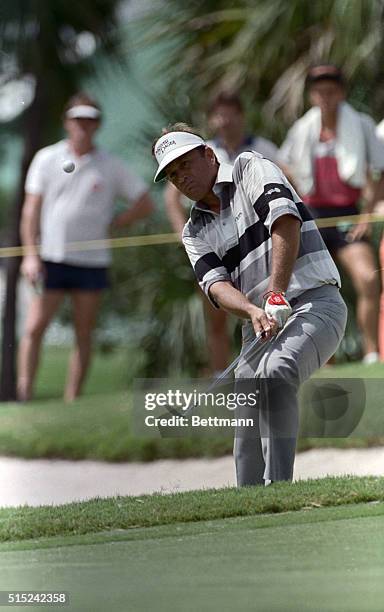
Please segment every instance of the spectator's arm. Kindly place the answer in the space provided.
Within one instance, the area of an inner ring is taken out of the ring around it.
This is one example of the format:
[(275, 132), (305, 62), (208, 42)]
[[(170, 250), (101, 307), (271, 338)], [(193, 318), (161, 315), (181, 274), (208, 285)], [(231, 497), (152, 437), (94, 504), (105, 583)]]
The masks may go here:
[(135, 222), (148, 216), (152, 213), (154, 209), (154, 205), (152, 200), (148, 192), (144, 192), (134, 203), (133, 206), (121, 213), (116, 216), (111, 223), (111, 227), (114, 229), (133, 224)]
[(302, 197), (298, 188), (296, 179), (295, 178), (295, 170), (298, 162), (295, 154), (297, 147), (297, 142), (299, 137), (297, 123), (295, 123), (289, 130), (283, 143), (278, 151), (276, 163), (282, 171), (299, 195)]
[(42, 201), (42, 196), (34, 194), (26, 194), (23, 206), (20, 229), (21, 240), (23, 246), (28, 247), (28, 254), (33, 255), (38, 255), (38, 249), (37, 244), (40, 228), (40, 220)]
[(374, 209), (380, 202), (383, 203), (384, 199), (384, 172), (381, 172), (379, 180), (374, 180), (370, 173), (367, 178), (367, 183), (363, 193), (363, 208), (362, 212), (367, 213), (371, 213)]
[(373, 181), (370, 181), (369, 188), (368, 185), (364, 192), (364, 198), (367, 199), (370, 197), (374, 200), (374, 207), (373, 211), (377, 214), (384, 215), (384, 195), (383, 178), (382, 174), (381, 181), (381, 186), (377, 189), (375, 194), (371, 194), (369, 190), (372, 190)]
[(362, 212), (367, 213), (371, 213), (380, 202), (383, 207), (384, 193), (384, 143), (376, 126), (372, 118), (364, 114), (360, 114), (361, 118), (367, 150), (367, 160), (368, 168), (366, 184), (362, 194)]
[[(380, 214), (384, 208), (384, 173), (380, 173), (380, 177), (378, 180), (374, 180), (371, 174), (368, 173), (367, 181), (362, 194), (362, 206), (361, 213), (366, 213), (370, 214), (374, 211)], [(351, 230), (348, 233), (348, 238), (352, 241), (362, 238), (364, 236), (369, 236), (372, 232), (372, 224), (368, 222), (363, 221), (353, 226)]]
[(23, 259), (21, 267), (21, 271), (27, 280), (33, 284), (39, 281), (42, 271), (42, 265), (37, 244), (40, 231), (40, 221), (42, 202), (42, 196), (38, 194), (31, 194), (27, 193), (25, 197), (22, 213), (20, 228), (20, 233), (22, 245), (26, 247), (27, 251)]
[(182, 196), (179, 190), (171, 183), (167, 183), (164, 194), (166, 213), (174, 231), (179, 234), (180, 238), (182, 234), (183, 229), (186, 222), (186, 217), (184, 209), (181, 200)]

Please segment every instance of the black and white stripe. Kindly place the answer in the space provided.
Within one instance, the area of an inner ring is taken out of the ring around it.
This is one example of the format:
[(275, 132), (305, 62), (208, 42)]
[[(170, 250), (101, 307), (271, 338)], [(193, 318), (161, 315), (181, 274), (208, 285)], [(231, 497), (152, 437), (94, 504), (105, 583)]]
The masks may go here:
[(209, 288), (215, 282), (222, 280), (230, 281), (245, 294), (252, 297), (252, 302), (260, 304), (271, 273), (272, 251), (271, 229), (276, 220), (285, 215), (294, 215), (301, 222), (301, 237), (300, 250), (287, 293), (288, 299), (299, 296), (303, 291), (325, 284), (340, 284), (340, 278), (336, 267), (322, 239), (309, 211), (278, 167), (254, 152), (245, 152), (237, 158), (233, 167), (221, 163), (214, 191), (222, 201), (221, 215), (213, 213), (203, 204), (197, 203), (193, 206), (190, 219), (184, 228), (183, 242), (200, 285), (209, 298)]

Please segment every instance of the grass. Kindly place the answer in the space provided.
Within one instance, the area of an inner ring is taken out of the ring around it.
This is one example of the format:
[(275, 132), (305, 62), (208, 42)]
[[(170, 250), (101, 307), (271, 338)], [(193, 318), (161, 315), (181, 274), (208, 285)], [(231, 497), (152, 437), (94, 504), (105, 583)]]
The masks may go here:
[[(132, 378), (131, 372), (135, 369), (130, 367), (131, 354), (127, 351), (119, 349), (106, 354), (96, 350), (94, 355), (89, 375), (85, 383), (84, 396), (113, 393), (126, 390)], [(60, 401), (62, 396), (65, 383), (68, 359), (70, 351), (67, 347), (45, 347), (42, 353), (42, 357), (36, 382), (36, 399), (35, 404), (39, 404), (46, 400)]]
[(68, 349), (45, 349), (36, 384), (36, 399), (27, 404), (7, 403), (0, 404), (0, 455), (28, 458), (42, 458), (91, 459), (114, 462), (125, 461), (149, 461), (162, 458), (180, 458), (204, 456), (219, 456), (231, 451), (232, 443), (229, 439), (183, 439), (139, 438), (133, 435), (130, 425), (131, 417), (131, 395), (128, 389), (132, 378), (130, 363), (132, 356), (124, 350), (115, 351), (106, 355), (97, 353), (94, 358), (90, 374), (85, 386), (83, 397), (68, 405), (60, 398), (65, 381)]
[(68, 609), (72, 612), (94, 611), (139, 612), (173, 610), (219, 612), (233, 610), (264, 612), (317, 612), (322, 609), (331, 612), (381, 612), (384, 595), (382, 556), (384, 544), (384, 478), (360, 478), (350, 477), (277, 484), (267, 487), (197, 491), (176, 494), (100, 499), (54, 507), (0, 509), (0, 570), (4, 590), (67, 592), (69, 596)]
[[(139, 437), (132, 432), (132, 399), (129, 388), (134, 368), (132, 355), (122, 349), (108, 354), (96, 354), (84, 392), (84, 396), (71, 404), (66, 404), (60, 399), (65, 380), (68, 349), (46, 349), (37, 382), (36, 400), (27, 404), (8, 403), (0, 405), (0, 454), (28, 458), (40, 458), (93, 459), (108, 461), (150, 461), (154, 459), (220, 456), (233, 451), (231, 434), (227, 437), (197, 437), (183, 438)], [(369, 398), (369, 415), (373, 415), (360, 437), (328, 438), (303, 438), (299, 440), (299, 450), (316, 447), (332, 446), (341, 448), (377, 445), (384, 442), (382, 419), (382, 395), (380, 383), (375, 385), (383, 373), (383, 364), (365, 366), (350, 364), (343, 366), (323, 369), (318, 375), (329, 378), (375, 378), (369, 386), (372, 392)]]
[(364, 365), (358, 361), (349, 363), (321, 368), (317, 373), (317, 377), (328, 378), (370, 378), (374, 379), (383, 377), (384, 371), (384, 362), (379, 362), (369, 365)]
[(154, 610), (161, 612), (171, 610), (214, 612), (234, 610), (264, 612), (316, 612), (320, 610), (330, 612), (381, 612), (384, 595), (382, 556), (384, 537), (382, 528), (384, 505), (365, 504), (357, 506), (306, 510), (275, 516), (258, 516), (131, 530), (127, 532), (100, 534), (92, 539), (86, 536), (51, 541), (51, 545), (42, 546), (35, 540), (33, 549), (1, 551), (0, 568), (4, 589), (66, 591), (69, 595), (68, 609), (72, 612), (94, 611), (135, 612)]
[(275, 484), (267, 488), (255, 487), (97, 500), (55, 507), (0, 509), (0, 568), (3, 588), (9, 590), (66, 592), (69, 596), (68, 609), (72, 612), (95, 611), (138, 612), (156, 609), (160, 612), (170, 610), (219, 612), (223, 610), (305, 612), (316, 611), (380, 612), (384, 593), (382, 567), (384, 500), (384, 479), (330, 478), (320, 481)]
[(192, 491), (166, 495), (159, 494), (136, 497), (120, 497), (94, 500), (57, 506), (6, 508), (0, 510), (0, 542), (58, 536), (93, 534), (113, 530), (160, 526), (161, 525), (215, 520), (233, 517), (262, 515), (268, 513), (282, 513), (314, 508), (373, 502), (384, 502), (384, 478), (338, 477), (288, 483), (277, 483), (267, 488), (259, 487), (231, 488), (214, 490)]

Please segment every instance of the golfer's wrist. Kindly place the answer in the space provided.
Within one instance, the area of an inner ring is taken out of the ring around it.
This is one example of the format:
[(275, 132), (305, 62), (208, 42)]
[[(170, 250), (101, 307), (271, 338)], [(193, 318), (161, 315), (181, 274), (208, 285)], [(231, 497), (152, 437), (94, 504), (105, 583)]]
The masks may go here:
[(275, 294), (280, 294), (284, 296), (285, 296), (285, 291), (281, 289), (276, 289), (278, 288), (274, 287), (269, 289), (263, 294), (263, 300), (267, 299), (270, 295)]
[(259, 316), (261, 312), (263, 312), (262, 308), (258, 307), (251, 303), (249, 303), (249, 307), (246, 309), (247, 319), (248, 317), (251, 321), (255, 316)]

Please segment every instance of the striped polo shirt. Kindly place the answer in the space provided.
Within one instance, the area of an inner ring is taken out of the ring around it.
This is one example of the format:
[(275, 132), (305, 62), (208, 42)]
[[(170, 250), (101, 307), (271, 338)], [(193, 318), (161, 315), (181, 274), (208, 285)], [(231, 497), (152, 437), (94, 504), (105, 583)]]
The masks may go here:
[(190, 218), (184, 228), (182, 239), (200, 286), (213, 304), (217, 306), (209, 293), (210, 286), (218, 281), (229, 281), (255, 305), (262, 306), (263, 294), (267, 291), (272, 265), (272, 245), (271, 230), (275, 220), (284, 215), (293, 215), (301, 221), (300, 248), (287, 291), (287, 300), (297, 297), (305, 291), (327, 284), (340, 286), (340, 277), (337, 269), (308, 210), (284, 175), (275, 164), (253, 151), (243, 153), (237, 157), (233, 166), (221, 162), (213, 190), (220, 200), (221, 205), (220, 214), (213, 212), (201, 201), (192, 206)]

